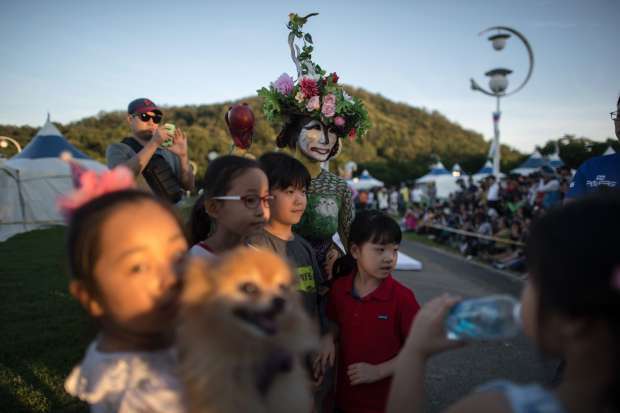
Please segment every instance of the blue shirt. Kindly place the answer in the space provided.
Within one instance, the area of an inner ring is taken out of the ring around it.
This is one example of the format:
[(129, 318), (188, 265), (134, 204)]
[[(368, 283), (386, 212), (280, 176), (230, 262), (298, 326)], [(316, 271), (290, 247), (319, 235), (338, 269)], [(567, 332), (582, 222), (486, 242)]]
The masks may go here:
[(583, 163), (578, 169), (570, 185), (570, 188), (566, 196), (568, 198), (576, 198), (598, 190), (599, 187), (620, 188), (620, 153), (610, 155), (594, 157)]

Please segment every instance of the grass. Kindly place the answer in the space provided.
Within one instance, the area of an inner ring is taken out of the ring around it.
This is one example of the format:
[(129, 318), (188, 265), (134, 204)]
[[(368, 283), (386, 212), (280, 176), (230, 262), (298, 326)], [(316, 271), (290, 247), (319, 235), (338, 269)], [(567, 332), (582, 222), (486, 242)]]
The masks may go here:
[(64, 255), (64, 227), (51, 228), (18, 235), (0, 245), (0, 381), (0, 412), (88, 412), (88, 406), (65, 393), (63, 386), (64, 380), (74, 365), (80, 361), (87, 345), (93, 336), (93, 330), (86, 316), (77, 303), (69, 294), (67, 289), (68, 279)]

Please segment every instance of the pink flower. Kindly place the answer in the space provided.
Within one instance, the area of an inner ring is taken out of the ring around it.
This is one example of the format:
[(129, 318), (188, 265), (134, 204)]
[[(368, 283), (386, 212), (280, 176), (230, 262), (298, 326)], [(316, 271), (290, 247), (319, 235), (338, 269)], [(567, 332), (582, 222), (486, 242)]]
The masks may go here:
[(284, 95), (289, 95), (293, 91), (294, 87), (294, 82), (292, 77), (285, 73), (284, 73), (273, 83), (273, 87), (280, 93)]
[(335, 109), (336, 99), (335, 95), (331, 94), (327, 94), (323, 99), (323, 103), (322, 110), (323, 115), (329, 118), (333, 117), (335, 114)]
[(306, 105), (307, 110), (310, 111), (314, 111), (319, 109), (320, 107), (320, 101), (318, 96), (312, 96)]
[(302, 92), (305, 98), (309, 99), (310, 98), (319, 95), (319, 88), (316, 80), (306, 76), (303, 76), (299, 82), (300, 89)]
[(335, 106), (336, 102), (336, 96), (333, 94), (329, 94), (323, 97), (323, 103), (324, 105), (327, 104)]
[(346, 122), (344, 118), (340, 116), (336, 116), (334, 119), (334, 124), (339, 127), (340, 127), (344, 126)]

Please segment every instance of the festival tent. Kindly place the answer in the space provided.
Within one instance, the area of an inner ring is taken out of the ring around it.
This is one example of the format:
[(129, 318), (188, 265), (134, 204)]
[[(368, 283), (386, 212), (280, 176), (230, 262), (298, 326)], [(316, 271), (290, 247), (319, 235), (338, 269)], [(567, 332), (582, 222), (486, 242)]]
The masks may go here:
[(483, 166), (478, 172), (473, 175), (473, 179), (476, 181), (480, 181), (493, 174), (493, 166), (491, 160), (487, 160), (485, 164)]
[(468, 176), (462, 170), (461, 166), (457, 163), (455, 163), (452, 168), (451, 174), (455, 177), (467, 178), (466, 177)]
[(0, 242), (16, 234), (52, 225), (64, 224), (56, 206), (56, 201), (59, 195), (67, 193), (73, 189), (72, 179), (69, 165), (58, 157), (64, 152), (69, 152), (76, 161), (86, 168), (101, 171), (106, 170), (105, 166), (93, 160), (70, 144), (50, 121), (48, 115), (48, 120), (22, 152), (0, 164)]
[(559, 156), (560, 155), (556, 152), (551, 154), (547, 157), (548, 164), (552, 167), (556, 169), (561, 167), (564, 166), (564, 163)]
[(609, 145), (605, 152), (604, 151), (603, 156), (612, 155), (616, 153), (616, 152), (611, 145)]
[(459, 190), (460, 189), (456, 181), (462, 178), (453, 176), (451, 172), (446, 169), (442, 163), (439, 161), (432, 166), (428, 174), (416, 180), (416, 185), (421, 184), (435, 183), (436, 191), (436, 196), (443, 199), (447, 198), (450, 194)]
[(529, 175), (539, 171), (541, 167), (548, 164), (547, 160), (545, 160), (538, 150), (535, 150), (523, 163), (516, 168), (511, 171), (512, 174), (525, 175)]
[(384, 183), (371, 176), (367, 170), (364, 170), (360, 176), (346, 181), (349, 186), (357, 191), (362, 190), (368, 190), (377, 187), (383, 187)]

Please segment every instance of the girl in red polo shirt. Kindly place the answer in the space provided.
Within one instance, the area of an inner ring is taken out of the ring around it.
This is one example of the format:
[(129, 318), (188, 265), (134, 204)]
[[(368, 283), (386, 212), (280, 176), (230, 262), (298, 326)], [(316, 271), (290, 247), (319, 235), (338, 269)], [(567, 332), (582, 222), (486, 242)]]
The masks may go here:
[[(349, 253), (334, 263), (334, 281), (329, 295), (328, 316), (333, 323), (338, 359), (336, 395), (336, 404), (338, 411), (349, 413), (373, 413), (385, 411), (391, 380), (395, 365), (395, 359), (404, 343), (419, 306), (412, 291), (392, 278), (391, 273), (395, 268), (402, 231), (393, 219), (380, 211), (364, 211), (357, 215), (351, 226), (349, 241)], [(320, 359), (323, 365), (333, 364), (335, 353), (333, 348), (323, 352)]]

